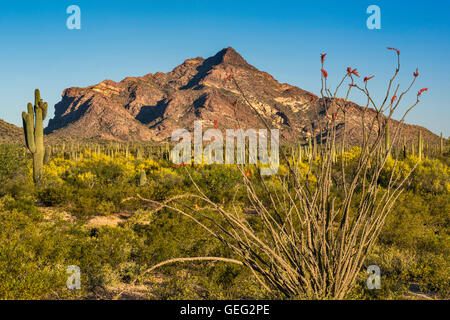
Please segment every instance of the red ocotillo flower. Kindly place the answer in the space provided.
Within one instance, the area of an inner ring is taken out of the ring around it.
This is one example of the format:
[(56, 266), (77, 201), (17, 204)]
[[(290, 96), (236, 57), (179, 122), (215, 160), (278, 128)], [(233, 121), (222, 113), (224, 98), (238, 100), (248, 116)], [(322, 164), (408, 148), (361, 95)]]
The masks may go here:
[(322, 53), (321, 56), (321, 63), (323, 64), (325, 60), (325, 58), (327, 54), (328, 53)]
[(353, 69), (350, 67), (348, 67), (347, 70), (347, 75), (350, 76), (352, 75), (350, 74), (353, 74), (358, 77), (360, 77), (359, 72), (358, 74), (357, 69)]
[(423, 92), (428, 91), (428, 88), (423, 88), (419, 90), (417, 96), (419, 97)]
[(311, 101), (315, 100), (316, 98), (317, 100), (317, 96), (315, 94), (311, 93)]
[(226, 79), (227, 80), (231, 79), (232, 78), (232, 74), (227, 74)]
[(327, 78), (328, 74), (326, 70), (322, 69), (321, 70), (323, 77)]
[(247, 178), (250, 177), (250, 172), (251, 171), (247, 170), (245, 175)]
[(373, 78), (375, 77), (373, 76), (369, 76), (371, 77), (366, 77), (364, 78), (364, 82), (367, 83), (367, 81), (372, 79)]
[(416, 70), (413, 74), (413, 75), (416, 79), (419, 75), (418, 68), (416, 68)]
[(217, 120), (214, 120), (214, 129), (217, 129)]
[(399, 53), (401, 52), (397, 49), (392, 47), (387, 47), (388, 50), (392, 50), (396, 51), (397, 55), (401, 54)]
[(391, 104), (395, 103), (393, 102), (398, 98), (396, 97), (398, 96), (394, 95), (391, 100)]

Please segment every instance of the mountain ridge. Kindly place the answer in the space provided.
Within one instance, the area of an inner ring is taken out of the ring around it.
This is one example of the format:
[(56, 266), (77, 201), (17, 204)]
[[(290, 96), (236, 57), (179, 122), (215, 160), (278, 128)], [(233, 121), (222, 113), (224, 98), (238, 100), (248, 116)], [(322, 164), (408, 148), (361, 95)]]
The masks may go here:
[[(290, 143), (309, 134), (317, 137), (319, 124), (324, 122), (336, 107), (334, 102), (328, 103), (329, 108), (323, 108), (324, 99), (315, 100), (312, 93), (286, 83), (280, 83), (271, 75), (252, 66), (238, 53), (231, 47), (220, 50), (216, 55), (205, 59), (201, 57), (188, 59), (168, 73), (158, 72), (154, 74), (150, 73), (140, 77), (128, 77), (118, 82), (105, 80), (95, 85), (82, 88), (76, 87), (68, 88), (63, 91), (62, 99), (55, 107), (55, 116), (50, 120), (45, 132), (55, 136), (85, 138), (95, 138), (124, 141), (158, 141), (167, 140), (175, 129), (184, 128), (192, 132), (194, 120), (203, 121), (205, 128), (212, 127), (216, 121), (219, 129), (234, 129), (237, 124), (244, 129), (251, 128), (264, 128), (264, 123), (258, 118), (262, 117), (271, 127), (280, 129), (280, 136)], [(352, 102), (341, 100), (351, 111), (347, 126), (350, 143), (358, 143), (362, 125), (358, 123), (362, 108)], [(425, 128), (404, 124), (404, 130), (407, 141), (416, 139), (419, 130), (423, 131), (424, 139), (437, 141), (438, 137)], [(247, 98), (258, 112), (258, 117), (243, 99), (233, 82), (226, 79), (229, 74), (233, 75)], [(393, 129), (398, 123), (392, 119)]]
[(22, 128), (7, 122), (1, 119), (0, 120), (0, 143), (8, 142), (9, 143), (15, 143), (24, 142), (23, 133), (23, 132)]

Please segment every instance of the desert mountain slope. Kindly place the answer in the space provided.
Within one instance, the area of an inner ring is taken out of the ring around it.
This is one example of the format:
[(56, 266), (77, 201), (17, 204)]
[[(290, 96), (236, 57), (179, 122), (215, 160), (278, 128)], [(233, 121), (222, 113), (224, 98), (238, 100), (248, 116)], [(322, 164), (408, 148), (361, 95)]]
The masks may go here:
[(2, 142), (15, 143), (19, 143), (24, 142), (23, 134), (23, 130), (20, 128), (12, 124), (6, 122), (0, 119), (0, 143)]

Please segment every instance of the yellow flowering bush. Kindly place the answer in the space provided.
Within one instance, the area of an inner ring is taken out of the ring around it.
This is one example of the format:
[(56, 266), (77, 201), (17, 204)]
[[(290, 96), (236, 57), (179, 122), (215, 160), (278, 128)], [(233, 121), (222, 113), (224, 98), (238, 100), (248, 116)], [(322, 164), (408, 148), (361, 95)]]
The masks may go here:
[(391, 178), (391, 175), (394, 182), (396, 180), (401, 181), (405, 178), (407, 174), (409, 174), (412, 168), (409, 162), (397, 160), (397, 162), (391, 157), (387, 158), (387, 159), (380, 176), (381, 181), (387, 184)]
[[(62, 176), (71, 168), (75, 166), (75, 162), (70, 160), (67, 160), (63, 158), (54, 158), (45, 166), (44, 167), (44, 173), (47, 183), (56, 183), (60, 184), (63, 183)], [(30, 165), (30, 176), (31, 174), (32, 168)]]
[(84, 173), (78, 174), (77, 178), (77, 182), (82, 185), (84, 185), (90, 188), (91, 190), (93, 187), (95, 182), (95, 178), (96, 176), (90, 172), (86, 172)]
[[(423, 159), (419, 164), (416, 169), (413, 173), (411, 179), (411, 186), (413, 186), (416, 191), (438, 193), (450, 193), (450, 167), (441, 161), (437, 159)], [(419, 159), (412, 157), (408, 160), (413, 163)]]
[(341, 156), (342, 156), (346, 164), (347, 163), (351, 163), (351, 162), (356, 160), (361, 154), (361, 148), (359, 147), (352, 147), (349, 151), (343, 152), (343, 154), (341, 155), (340, 151), (340, 150), (335, 151), (338, 153), (338, 162), (342, 161), (341, 160)]
[[(155, 161), (148, 159), (138, 161), (132, 156), (119, 155), (114, 157), (104, 154), (91, 153), (86, 151), (79, 156), (77, 161), (69, 160), (59, 157), (53, 158), (45, 167), (45, 171), (46, 181), (50, 183), (63, 183), (64, 179), (72, 178), (75, 182), (92, 188), (95, 180), (99, 177), (111, 175), (125, 181), (131, 181), (143, 170), (149, 172), (154, 172), (160, 168), (159, 164)], [(29, 170), (31, 174), (32, 169), (30, 164)]]
[(150, 159), (144, 159), (146, 160), (139, 161), (135, 168), (135, 172), (138, 174), (142, 171), (150, 172), (154, 172), (154, 171), (159, 169), (160, 168), (159, 164), (155, 161)]

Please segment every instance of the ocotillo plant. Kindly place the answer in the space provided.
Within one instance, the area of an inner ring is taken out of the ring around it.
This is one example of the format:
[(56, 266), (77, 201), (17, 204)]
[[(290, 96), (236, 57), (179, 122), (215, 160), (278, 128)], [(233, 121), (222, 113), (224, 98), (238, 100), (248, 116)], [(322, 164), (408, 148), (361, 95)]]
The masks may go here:
[(28, 112), (22, 112), (23, 126), (26, 144), (28, 149), (33, 154), (33, 179), (35, 184), (40, 184), (43, 179), (43, 170), (45, 150), (44, 145), (43, 121), (46, 117), (47, 113), (47, 102), (44, 102), (40, 97), (40, 93), (37, 88), (35, 91), (35, 101), (34, 110), (31, 102), (27, 106)]
[[(384, 102), (376, 104), (367, 86), (367, 81), (374, 77), (366, 77), (362, 86), (355, 83), (355, 77), (360, 77), (355, 69), (348, 68), (334, 94), (327, 85), (328, 74), (324, 68), (325, 53), (321, 55), (322, 69), (322, 98), (315, 101), (325, 110), (333, 108), (343, 117), (333, 117), (331, 122), (318, 130), (325, 133), (323, 153), (317, 154), (317, 161), (309, 160), (307, 173), (292, 167), (284, 150), (280, 150), (289, 174), (280, 181), (280, 186), (273, 187), (265, 183), (265, 177), (248, 175), (248, 168), (238, 165), (251, 207), (257, 214), (262, 232), (255, 229), (238, 211), (223, 206), (210, 199), (192, 177), (189, 168), (185, 169), (198, 193), (174, 196), (163, 203), (140, 197), (143, 201), (158, 205), (152, 213), (164, 209), (170, 209), (192, 219), (210, 234), (226, 244), (239, 260), (229, 262), (243, 265), (251, 270), (256, 279), (269, 292), (291, 298), (345, 299), (356, 282), (359, 273), (376, 242), (387, 216), (402, 193), (407, 180), (417, 163), (411, 168), (402, 169), (395, 160), (383, 193), (378, 182), (407, 115), (419, 102), (419, 97), (426, 89), (420, 90), (414, 103), (403, 114), (392, 133), (389, 150), (383, 150), (386, 123), (391, 120), (400, 103), (413, 85), (417, 76), (415, 74), (408, 89), (400, 93), (392, 86), (400, 70), (400, 50), (388, 48), (397, 52), (398, 61), (396, 70), (389, 83)], [(355, 166), (349, 168), (343, 158), (346, 147), (346, 103), (353, 88), (367, 96), (367, 105), (360, 112), (362, 122), (368, 121), (367, 140), (362, 133), (360, 139), (364, 140), (354, 160)], [(341, 162), (333, 166), (333, 146), (336, 142), (338, 124), (342, 124)], [(236, 80), (231, 76), (239, 93), (267, 129), (271, 127), (247, 97)], [(337, 99), (337, 93), (346, 79), (350, 82), (345, 99)], [(193, 200), (201, 202), (206, 211), (200, 212), (189, 204)], [(370, 104), (376, 112), (372, 117), (368, 111)], [(207, 216), (211, 224), (198, 220)], [(196, 257), (197, 261), (209, 259), (213, 257)], [(315, 177), (314, 181), (307, 177)]]

